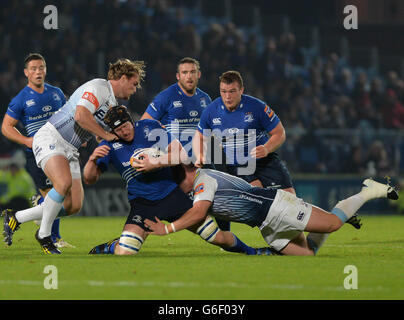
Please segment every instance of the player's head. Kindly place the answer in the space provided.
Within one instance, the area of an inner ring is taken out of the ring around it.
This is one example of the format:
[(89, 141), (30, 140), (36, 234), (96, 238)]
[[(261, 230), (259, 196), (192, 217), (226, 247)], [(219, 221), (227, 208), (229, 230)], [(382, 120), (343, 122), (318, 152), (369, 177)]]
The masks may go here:
[(224, 104), (230, 110), (234, 110), (239, 104), (241, 100), (241, 97), (244, 91), (243, 81), (242, 77), (240, 73), (236, 71), (227, 71), (222, 74), (219, 78), (220, 82), (220, 94)]
[(135, 93), (138, 88), (141, 88), (141, 83), (144, 79), (145, 75), (145, 63), (142, 61), (132, 61), (128, 59), (118, 59), (115, 63), (110, 63), (108, 73), (108, 80), (110, 80), (112, 86), (114, 91), (115, 97), (125, 99), (129, 99), (131, 95)]
[(28, 85), (33, 87), (40, 88), (44, 86), (45, 77), (46, 75), (46, 63), (44, 58), (41, 54), (37, 53), (31, 53), (24, 59), (24, 73), (28, 80)]
[(185, 57), (178, 62), (177, 69), (176, 77), (180, 86), (186, 93), (190, 94), (194, 94), (200, 77), (201, 75), (199, 62), (195, 59), (189, 57)]
[(195, 177), (195, 173), (197, 169), (192, 162), (189, 164), (182, 164), (175, 166), (172, 167), (173, 178), (176, 183), (177, 183), (184, 193), (188, 193), (192, 191), (193, 187), (193, 182)]
[(117, 105), (119, 106), (114, 106), (110, 108), (107, 112), (104, 117), (104, 123), (109, 126), (114, 133), (121, 139), (125, 141), (132, 141), (134, 137), (134, 129), (132, 117), (126, 107), (122, 105)]

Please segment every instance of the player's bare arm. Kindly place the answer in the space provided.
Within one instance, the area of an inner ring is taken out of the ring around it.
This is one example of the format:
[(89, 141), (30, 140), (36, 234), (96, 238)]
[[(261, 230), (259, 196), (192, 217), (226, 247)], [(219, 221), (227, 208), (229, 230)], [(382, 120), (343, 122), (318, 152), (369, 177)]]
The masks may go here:
[(16, 127), (19, 121), (15, 119), (7, 114), (5, 114), (2, 125), (1, 131), (4, 136), (8, 139), (19, 144), (27, 146), (28, 148), (32, 148), (32, 144), (33, 138), (31, 137), (27, 137), (20, 133), (18, 129)]
[(203, 135), (203, 134), (196, 130), (192, 142), (193, 153), (194, 153), (196, 159), (195, 164), (196, 167), (202, 167), (205, 161), (204, 155), (205, 153), (204, 152), (206, 148), (206, 140)]
[(272, 130), (269, 132), (270, 136), (269, 140), (264, 144), (256, 147), (251, 150), (251, 156), (258, 159), (266, 157), (269, 154), (276, 151), (284, 142), (286, 139), (286, 135), (285, 130), (281, 122), (279, 122), (277, 126)]
[(154, 170), (165, 167), (177, 165), (181, 163), (185, 163), (188, 159), (187, 153), (178, 140), (173, 140), (170, 144), (167, 149), (167, 153), (158, 158), (150, 157), (146, 154), (142, 154), (143, 158), (142, 160), (138, 159), (133, 159), (133, 161), (136, 166), (136, 170), (145, 172)]
[(97, 182), (101, 174), (101, 170), (99, 168), (96, 163), (98, 159), (108, 155), (109, 151), (110, 151), (110, 147), (106, 145), (102, 145), (94, 149), (94, 150), (86, 164), (83, 170), (83, 178), (85, 183), (89, 185), (93, 184)]
[(91, 113), (86, 107), (82, 106), (77, 106), (77, 107), (74, 119), (83, 129), (88, 131), (108, 141), (111, 141), (119, 139), (118, 138), (115, 134), (110, 133), (106, 131), (96, 122)]
[[(181, 230), (186, 229), (197, 224), (201, 222), (206, 218), (208, 210), (212, 203), (206, 200), (201, 200), (194, 203), (193, 207), (186, 212), (182, 217), (175, 221), (171, 224), (167, 226), (167, 231), (166, 229), (166, 225), (162, 222), (156, 217), (156, 223), (148, 219), (145, 220), (145, 224), (148, 228), (152, 230), (152, 234), (159, 235), (163, 235)], [(173, 224), (175, 229), (173, 231)]]

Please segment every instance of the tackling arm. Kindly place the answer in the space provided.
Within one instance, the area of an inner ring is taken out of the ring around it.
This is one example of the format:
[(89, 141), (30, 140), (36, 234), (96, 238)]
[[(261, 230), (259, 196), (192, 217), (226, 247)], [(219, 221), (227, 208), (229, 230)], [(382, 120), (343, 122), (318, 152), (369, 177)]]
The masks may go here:
[(186, 229), (199, 223), (205, 220), (208, 210), (212, 203), (207, 200), (201, 200), (194, 203), (193, 207), (186, 212), (183, 216), (167, 226), (167, 232), (166, 229), (166, 225), (163, 223), (156, 217), (157, 223), (145, 218), (145, 225), (154, 232), (150, 234), (163, 235), (181, 230)]
[(108, 141), (112, 141), (118, 139), (116, 135), (108, 132), (103, 129), (95, 120), (92, 113), (85, 107), (83, 106), (77, 106), (77, 107), (74, 119), (82, 128)]

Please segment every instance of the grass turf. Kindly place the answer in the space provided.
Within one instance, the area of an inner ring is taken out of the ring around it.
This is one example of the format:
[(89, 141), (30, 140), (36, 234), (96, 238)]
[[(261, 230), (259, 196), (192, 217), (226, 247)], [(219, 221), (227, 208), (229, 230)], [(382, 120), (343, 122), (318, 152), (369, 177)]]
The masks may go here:
[[(363, 216), (363, 228), (359, 231), (348, 225), (331, 235), (316, 257), (260, 256), (247, 256), (225, 252), (203, 241), (198, 237), (186, 231), (162, 237), (150, 236), (144, 244), (140, 253), (136, 256), (119, 257), (108, 255), (91, 256), (87, 254), (93, 246), (119, 236), (125, 218), (85, 217), (76, 217), (61, 219), (61, 232), (65, 239), (77, 247), (62, 249), (64, 254), (55, 256), (43, 255), (34, 237), (36, 226), (32, 223), (25, 224), (15, 233), (13, 246), (0, 245), (0, 299), (111, 299), (218, 300), (234, 299), (255, 300), (280, 299), (404, 299), (404, 275), (403, 271), (404, 251), (404, 216)], [(246, 243), (254, 247), (266, 246), (258, 229), (238, 224), (232, 224), (232, 230)], [(57, 269), (58, 288), (54, 290), (44, 289), (45, 274), (44, 267), (53, 264)], [(358, 273), (358, 289), (345, 290), (344, 279), (351, 274), (343, 273), (346, 265), (355, 265)]]

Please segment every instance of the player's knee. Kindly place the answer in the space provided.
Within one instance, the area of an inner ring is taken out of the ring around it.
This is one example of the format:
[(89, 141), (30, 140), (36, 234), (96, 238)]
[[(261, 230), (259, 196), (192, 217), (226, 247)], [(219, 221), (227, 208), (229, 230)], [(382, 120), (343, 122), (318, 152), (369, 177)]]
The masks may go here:
[(123, 231), (119, 240), (118, 246), (115, 250), (115, 254), (122, 255), (130, 255), (137, 254), (140, 250), (143, 244), (144, 240), (141, 236), (133, 232), (125, 231)]
[(72, 181), (71, 179), (67, 179), (65, 180), (53, 183), (54, 188), (59, 194), (63, 195), (67, 195), (71, 189), (72, 185)]
[(204, 222), (197, 230), (197, 234), (203, 239), (208, 242), (212, 243), (215, 239), (220, 230), (215, 221), (212, 217), (208, 216)]

